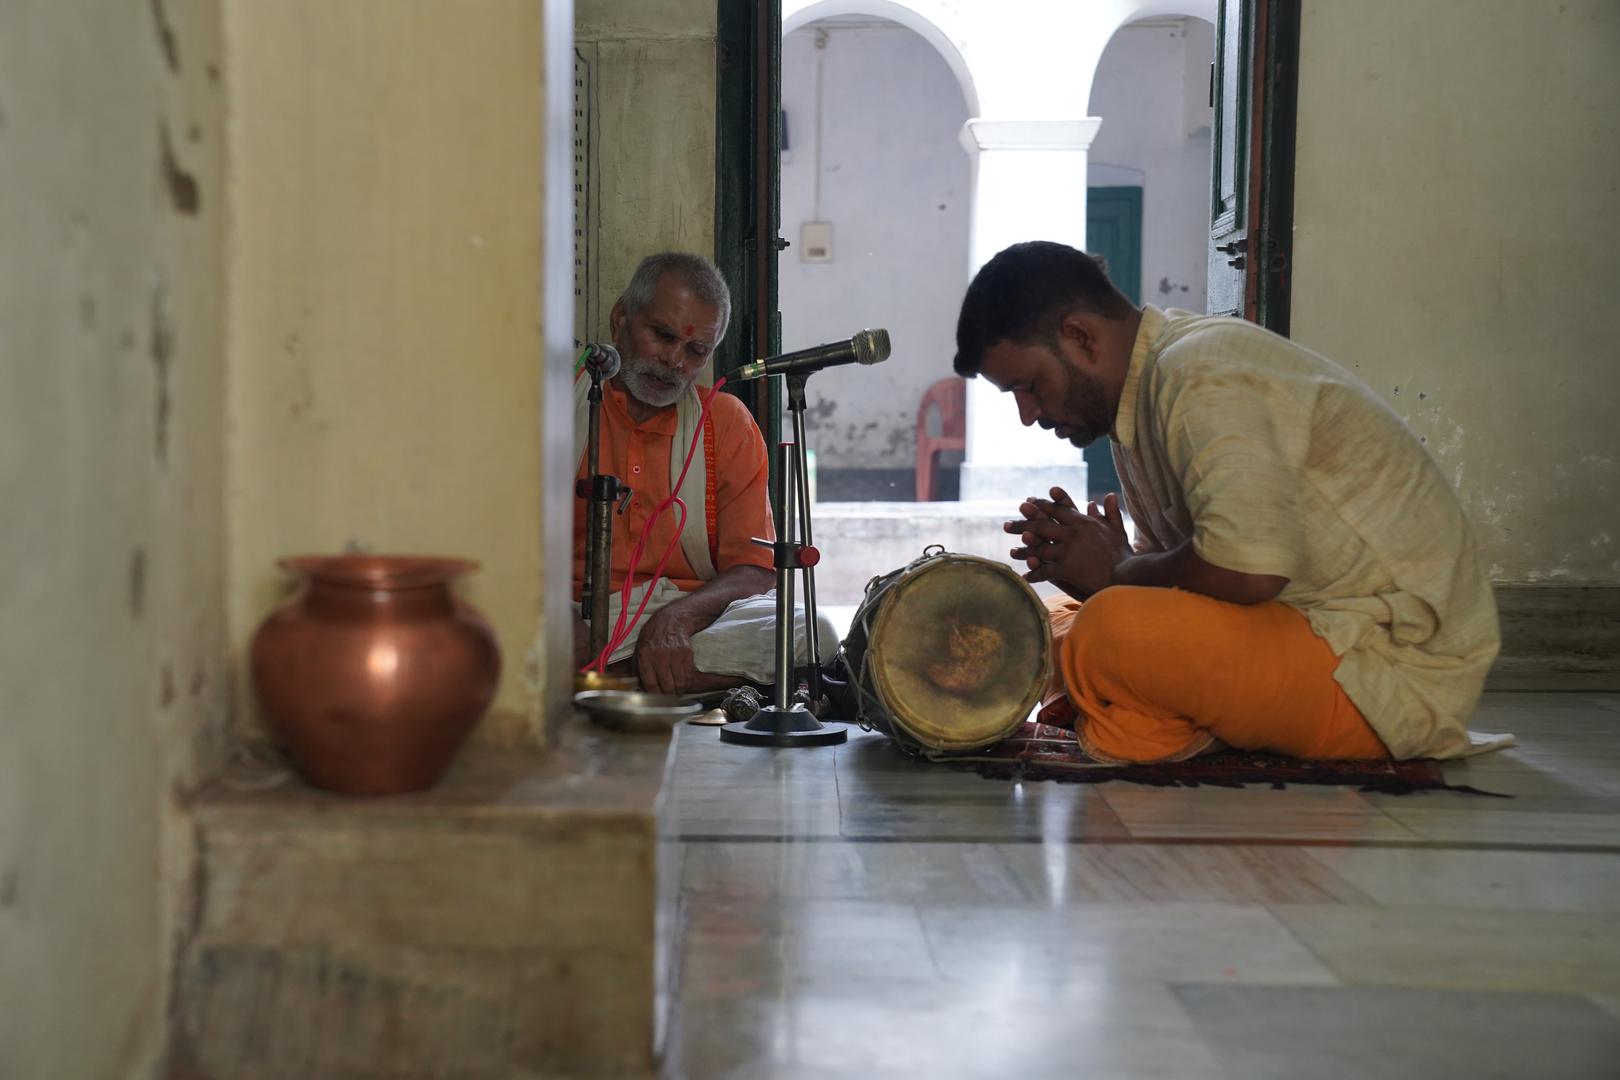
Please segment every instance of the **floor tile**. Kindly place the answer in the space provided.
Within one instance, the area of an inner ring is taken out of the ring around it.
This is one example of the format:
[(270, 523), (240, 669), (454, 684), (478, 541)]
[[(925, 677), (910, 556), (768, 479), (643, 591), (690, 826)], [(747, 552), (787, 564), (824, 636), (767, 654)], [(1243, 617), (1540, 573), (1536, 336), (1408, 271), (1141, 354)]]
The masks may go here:
[(682, 1033), (671, 1051), (671, 1075), (696, 1080), (788, 1077), (821, 1080), (982, 1080), (1007, 1076), (1025, 1080), (1069, 1080), (1080, 1076), (1128, 1080), (1214, 1080), (1227, 1076), (1167, 988), (1153, 983), (1105, 993), (1088, 985), (1051, 988), (1037, 995), (1021, 987), (890, 983), (848, 985), (834, 995), (811, 989), (774, 998), (761, 997), (683, 1006), (677, 1025)]
[(684, 835), (667, 861), (679, 949), (667, 1075), (705, 1080), (1116, 1077), (1604, 1076), (1620, 1011), (1620, 853), (1535, 850), (1542, 846), (1620, 846), (1620, 694), (1486, 694), (1472, 727), (1517, 734), (1519, 747), (1446, 765), (1449, 780), (1517, 796), (1507, 801), (1442, 791), (1395, 797), (1335, 788), (1166, 789), (993, 781), (907, 756), (884, 736), (856, 731), (838, 748), (775, 750), (721, 744), (713, 728), (682, 728), (663, 826)]
[(1001, 846), (986, 844), (925, 843), (828, 843), (784, 844), (752, 843), (710, 843), (693, 845), (685, 866), (683, 889), (690, 894), (722, 899), (749, 898), (770, 902), (793, 899), (842, 899), (908, 902), (987, 903), (1030, 899), (1019, 877), (1009, 868)]
[(1553, 912), (1620, 912), (1620, 854), (1573, 854), (1527, 851), (1483, 851), (1436, 849), (1386, 849), (1339, 847), (1303, 849), (1299, 851), (1383, 906), (1403, 907), (1450, 907)]
[(842, 835), (851, 840), (884, 838), (997, 841), (1015, 838), (1033, 840), (1048, 838), (1063, 842), (1128, 838), (1130, 834), (1116, 813), (1096, 791), (1070, 785), (1054, 785), (1051, 789), (1030, 793), (1011, 792), (996, 802), (923, 799), (843, 797)]
[[(1594, 760), (1563, 751), (1543, 751), (1516, 748), (1465, 760), (1445, 763), (1444, 772), (1449, 784), (1472, 786), (1481, 790), (1509, 796), (1602, 797), (1614, 798), (1620, 795), (1620, 762)], [(1445, 792), (1422, 792), (1414, 794), (1413, 801), (1458, 801), (1462, 795)]]
[(1481, 800), (1465, 806), (1440, 807), (1423, 804), (1386, 805), (1380, 808), (1392, 819), (1423, 840), (1447, 844), (1467, 843), (1536, 846), (1577, 846), (1620, 847), (1620, 813), (1571, 813), (1498, 805), (1493, 801)]
[(1145, 980), (1280, 982), (1307, 984), (1333, 983), (1333, 975), (1261, 906), (1236, 903), (1078, 904), (1059, 908), (1034, 904), (962, 907), (919, 905), (920, 915), (938, 966), (947, 978), (990, 988), (1009, 985), (1055, 986), (1082, 981), (1103, 986)]
[(936, 980), (940, 977), (914, 905), (874, 901), (804, 900), (773, 904), (750, 899), (725, 900), (683, 897), (683, 927), (687, 951), (682, 963), (682, 996), (698, 999), (730, 995), (739, 981), (766, 988), (820, 981), (836, 984), (871, 979)]
[(674, 799), (667, 813), (670, 827), (681, 837), (744, 837), (785, 839), (815, 837), (837, 838), (839, 834), (839, 804), (831, 799), (804, 800), (796, 803), (750, 803), (745, 800)]
[(1584, 998), (1569, 995), (1433, 991), (1389, 988), (1284, 988), (1240, 986), (1185, 985), (1174, 990), (1188, 1014), (1232, 1075), (1250, 1080), (1474, 1080), (1481, 1077), (1533, 1077), (1537, 1080), (1584, 1080), (1613, 1075), (1620, 1060), (1620, 1021)]
[(1114, 783), (1105, 785), (1101, 796), (1133, 836), (1145, 837), (1316, 840), (1336, 842), (1417, 840), (1417, 835), (1372, 806), (1359, 793), (1348, 788), (1298, 785), (1282, 790), (1259, 787), (1238, 789), (1188, 788), (1158, 788)]
[(1285, 903), (1370, 902), (1365, 894), (1299, 848), (1280, 846), (1179, 845), (1177, 844), (1003, 845), (1000, 852), (1031, 898), (1053, 904), (1184, 901)]
[(1517, 745), (1477, 757), (1481, 764), (1490, 763), (1497, 755), (1506, 760), (1518, 760), (1544, 765), (1550, 764), (1561, 767), (1569, 763), (1578, 762), (1592, 766), (1593, 773), (1611, 775), (1620, 769), (1620, 744), (1610, 729), (1616, 726), (1611, 719), (1613, 713), (1595, 717), (1591, 730), (1533, 734), (1523, 738)]
[(1413, 987), (1566, 993), (1620, 993), (1620, 916), (1527, 912), (1502, 912), (1447, 908), (1393, 908), (1311, 905), (1276, 905), (1271, 910), (1337, 976), (1346, 983)]

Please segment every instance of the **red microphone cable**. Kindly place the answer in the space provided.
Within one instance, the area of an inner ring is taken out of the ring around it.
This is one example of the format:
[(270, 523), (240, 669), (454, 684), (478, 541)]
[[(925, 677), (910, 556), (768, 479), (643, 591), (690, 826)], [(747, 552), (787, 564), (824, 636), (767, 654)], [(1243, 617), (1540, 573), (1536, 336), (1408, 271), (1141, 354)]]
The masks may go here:
[[(646, 522), (628, 563), (628, 571), (621, 593), (621, 609), (608, 642), (600, 654), (582, 668), (582, 672), (596, 671), (604, 674), (609, 658), (628, 637), (645, 610), (653, 590), (649, 587), (627, 625), (626, 618), (634, 585), (635, 571), (654, 527), (661, 514), (672, 505), (678, 508), (679, 516), (676, 529), (661, 555), (654, 571), (648, 580), (649, 586), (661, 578), (667, 562), (684, 531), (688, 512), (685, 503), (678, 496), (702, 436), (703, 428), (712, 400), (728, 380), (723, 377), (717, 380), (701, 402), (700, 415), (683, 466), (670, 494), (658, 503)], [(706, 463), (712, 469), (715, 463)]]

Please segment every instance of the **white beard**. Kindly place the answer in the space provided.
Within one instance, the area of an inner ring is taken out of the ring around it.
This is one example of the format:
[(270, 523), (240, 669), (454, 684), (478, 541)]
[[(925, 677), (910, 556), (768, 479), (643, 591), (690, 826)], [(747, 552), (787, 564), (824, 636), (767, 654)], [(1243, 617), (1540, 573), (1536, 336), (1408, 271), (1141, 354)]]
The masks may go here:
[(629, 393), (644, 404), (660, 408), (674, 405), (689, 391), (696, 378), (673, 384), (656, 372), (655, 366), (647, 361), (625, 357), (622, 363), (621, 376)]

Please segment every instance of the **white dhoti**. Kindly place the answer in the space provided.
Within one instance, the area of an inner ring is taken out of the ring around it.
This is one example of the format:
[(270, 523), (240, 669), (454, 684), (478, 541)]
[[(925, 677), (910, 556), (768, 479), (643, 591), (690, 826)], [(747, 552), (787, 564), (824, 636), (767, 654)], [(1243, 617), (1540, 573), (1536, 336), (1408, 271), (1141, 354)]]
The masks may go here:
[[(756, 683), (771, 684), (775, 681), (776, 590), (771, 590), (763, 594), (740, 599), (730, 604), (710, 626), (694, 635), (692, 641), (695, 668), (705, 673), (741, 677)], [(628, 637), (610, 656), (609, 664), (632, 656), (642, 628), (652, 614), (685, 594), (664, 577), (653, 583), (652, 595), (641, 618)], [(817, 611), (819, 662), (825, 664), (835, 656), (839, 644), (836, 630), (826, 615)], [(795, 665), (802, 667), (809, 663), (809, 646), (804, 605), (795, 603)], [(616, 590), (610, 598), (608, 624), (610, 637), (618, 618), (622, 594)], [(633, 616), (648, 588), (648, 582), (634, 588), (629, 611)]]

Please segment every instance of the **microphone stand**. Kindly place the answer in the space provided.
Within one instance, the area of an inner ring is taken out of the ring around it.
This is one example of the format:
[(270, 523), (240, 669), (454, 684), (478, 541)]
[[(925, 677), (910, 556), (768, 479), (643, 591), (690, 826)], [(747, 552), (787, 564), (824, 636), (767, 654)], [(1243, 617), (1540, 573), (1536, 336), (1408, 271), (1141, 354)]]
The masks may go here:
[(721, 726), (722, 741), (751, 745), (788, 746), (817, 746), (844, 743), (848, 733), (844, 724), (822, 724), (806, 705), (792, 701), (798, 680), (795, 664), (794, 570), (803, 570), (805, 585), (806, 632), (809, 655), (807, 681), (812, 705), (820, 706), (822, 696), (814, 570), (821, 554), (813, 547), (804, 413), (806, 408), (805, 389), (808, 372), (785, 376), (796, 442), (779, 444), (777, 454), (781, 496), (775, 511), (777, 541), (753, 540), (756, 544), (773, 548), (776, 577), (775, 681), (773, 701), (748, 720)]
[(609, 604), (611, 593), (611, 518), (615, 504), (628, 499), (632, 490), (615, 476), (600, 474), (600, 415), (602, 399), (602, 367), (594, 360), (586, 363), (592, 383), (588, 394), (588, 475), (576, 483), (576, 497), (588, 499), (586, 562), (581, 595), (582, 616), (589, 624), (590, 656), (594, 662), (606, 646), (609, 632)]

